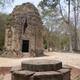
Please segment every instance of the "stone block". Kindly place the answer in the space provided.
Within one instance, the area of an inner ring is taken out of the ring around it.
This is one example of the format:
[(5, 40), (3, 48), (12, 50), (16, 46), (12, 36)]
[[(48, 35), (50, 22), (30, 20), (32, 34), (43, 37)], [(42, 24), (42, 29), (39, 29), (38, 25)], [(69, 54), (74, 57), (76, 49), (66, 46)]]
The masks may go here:
[(31, 76), (35, 73), (34, 72), (28, 71), (22, 70), (24, 71), (14, 71), (12, 74), (12, 80), (31, 80)]
[(70, 80), (70, 69), (64, 68), (61, 69), (57, 71), (60, 72), (62, 74), (63, 80)]
[(54, 71), (48, 71), (44, 72), (36, 72), (33, 76), (33, 80), (62, 80), (62, 76), (61, 73)]
[(38, 72), (43, 71), (54, 71), (58, 70), (62, 68), (62, 62), (54, 60), (42, 59), (33, 59), (31, 60), (23, 61), (22, 64), (22, 70), (36, 71)]

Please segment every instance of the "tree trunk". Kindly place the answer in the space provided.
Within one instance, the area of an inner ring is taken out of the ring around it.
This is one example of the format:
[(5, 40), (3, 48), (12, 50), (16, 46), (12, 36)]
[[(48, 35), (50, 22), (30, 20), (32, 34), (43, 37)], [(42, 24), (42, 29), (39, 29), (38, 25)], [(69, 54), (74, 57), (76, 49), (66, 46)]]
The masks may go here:
[(67, 30), (68, 30), (70, 34), (69, 35), (69, 41), (70, 45), (69, 43), (69, 49), (71, 53), (73, 51), (72, 46), (72, 33), (70, 27), (71, 27), (70, 20), (70, 0), (68, 2), (68, 20), (65, 19), (63, 14), (62, 11), (61, 5), (59, 0), (60, 12), (62, 17), (65, 23), (68, 25)]
[(76, 2), (74, 0), (74, 18), (75, 22), (73, 23), (75, 23), (74, 32), (74, 51), (77, 51), (78, 48), (77, 43), (77, 13), (76, 6)]

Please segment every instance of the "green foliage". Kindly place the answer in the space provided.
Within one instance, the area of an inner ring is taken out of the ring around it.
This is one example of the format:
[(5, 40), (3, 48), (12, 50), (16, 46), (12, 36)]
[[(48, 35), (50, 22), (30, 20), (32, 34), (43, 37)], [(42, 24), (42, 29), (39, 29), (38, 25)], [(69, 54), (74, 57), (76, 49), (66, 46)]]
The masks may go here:
[(39, 6), (43, 9), (45, 10), (47, 8), (55, 8), (57, 5), (59, 1), (60, 0), (43, 0), (39, 3), (38, 7)]
[[(2, 49), (4, 44), (5, 31), (5, 25), (7, 22), (8, 24), (7, 19), (9, 16), (5, 14), (0, 13), (0, 49)], [(14, 0), (0, 0), (0, 7), (3, 7), (7, 5), (8, 4), (12, 3)]]
[(0, 0), (0, 5), (4, 6), (2, 5), (4, 5), (4, 0)]
[(6, 4), (10, 4), (15, 0), (0, 0), (0, 6), (4, 7)]
[(2, 49), (4, 45), (5, 32), (5, 23), (6, 25), (8, 15), (0, 13), (0, 48)]
[(44, 48), (45, 49), (47, 49), (47, 40), (45, 39), (43, 40)]
[(60, 41), (61, 49), (65, 49), (63, 48), (69, 46), (69, 37), (65, 35), (62, 35), (62, 37)]

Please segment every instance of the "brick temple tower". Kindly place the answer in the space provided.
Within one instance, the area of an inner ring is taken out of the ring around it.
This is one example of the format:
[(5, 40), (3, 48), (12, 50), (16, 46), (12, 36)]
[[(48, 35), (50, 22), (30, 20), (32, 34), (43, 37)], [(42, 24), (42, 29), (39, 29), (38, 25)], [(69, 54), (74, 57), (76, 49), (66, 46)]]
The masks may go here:
[(15, 52), (21, 53), (25, 53), (33, 51), (35, 51), (35, 49), (38, 50), (43, 50), (43, 37), (42, 35), (43, 27), (41, 19), (37, 9), (33, 4), (29, 3), (25, 3), (21, 5), (15, 7), (13, 11), (10, 15), (8, 22), (6, 26), (5, 33), (5, 49), (14, 53)]

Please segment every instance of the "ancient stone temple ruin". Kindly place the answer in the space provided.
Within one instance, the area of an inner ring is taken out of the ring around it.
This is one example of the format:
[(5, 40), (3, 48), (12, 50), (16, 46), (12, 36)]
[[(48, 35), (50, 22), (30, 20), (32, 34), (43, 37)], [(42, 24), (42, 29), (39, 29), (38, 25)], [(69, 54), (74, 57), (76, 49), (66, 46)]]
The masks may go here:
[(29, 3), (25, 3), (21, 5), (15, 7), (13, 11), (10, 15), (8, 22), (6, 26), (5, 35), (5, 48), (7, 51), (11, 51), (11, 53), (18, 53), (16, 54), (20, 53), (24, 53), (33, 51), (37, 50), (40, 51), (38, 50), (43, 50), (43, 42), (42, 31), (43, 27), (41, 19), (37, 9), (36, 8), (33, 4)]

